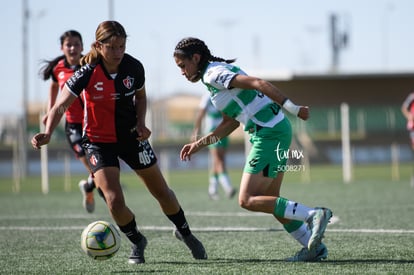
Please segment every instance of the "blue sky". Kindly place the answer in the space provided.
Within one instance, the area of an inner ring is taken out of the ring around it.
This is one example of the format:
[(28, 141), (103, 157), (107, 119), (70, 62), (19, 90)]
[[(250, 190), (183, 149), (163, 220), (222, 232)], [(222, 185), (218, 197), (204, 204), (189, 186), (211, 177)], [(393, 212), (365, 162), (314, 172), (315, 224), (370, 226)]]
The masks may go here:
[[(128, 32), (127, 52), (142, 61), (146, 70), (146, 84), (148, 96), (155, 99), (179, 92), (201, 94), (205, 90), (201, 83), (194, 84), (187, 82), (181, 75), (172, 58), (173, 49), (180, 39), (187, 36), (195, 36), (205, 41), (214, 55), (226, 58), (237, 58), (237, 64), (249, 73), (253, 74), (264, 71), (288, 71), (294, 73), (324, 73), (329, 71), (332, 62), (330, 45), (329, 16), (337, 13), (341, 30), (347, 30), (349, 34), (349, 45), (341, 52), (338, 72), (414, 72), (414, 20), (412, 14), (414, 10), (414, 1), (410, 0), (259, 0), (255, 1), (239, 0), (218, 0), (200, 1), (178, 0), (113, 0), (113, 19), (119, 21)], [(46, 102), (49, 83), (41, 80), (38, 75), (41, 60), (53, 58), (60, 54), (59, 36), (68, 29), (78, 30), (83, 36), (85, 52), (89, 51), (97, 25), (110, 17), (107, 0), (75, 0), (67, 1), (45, 0), (28, 0), (30, 14), (28, 47), (28, 102)], [(22, 63), (22, 0), (10, 1), (0, 11), (0, 21), (3, 31), (1, 50), (5, 59), (0, 69), (4, 97), (0, 102), (0, 114), (22, 114)]]

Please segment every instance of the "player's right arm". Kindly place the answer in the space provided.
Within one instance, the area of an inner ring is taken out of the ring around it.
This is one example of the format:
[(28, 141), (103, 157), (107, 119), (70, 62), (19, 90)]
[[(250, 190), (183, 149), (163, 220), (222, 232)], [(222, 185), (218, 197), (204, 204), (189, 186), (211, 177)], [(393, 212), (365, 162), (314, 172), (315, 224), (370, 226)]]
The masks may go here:
[(59, 86), (58, 82), (52, 81), (51, 82), (49, 88), (49, 98), (47, 107), (47, 111), (45, 115), (43, 116), (42, 121), (43, 124), (46, 125), (49, 111), (51, 110), (56, 101), (59, 90)]
[(48, 144), (50, 140), (52, 134), (54, 130), (59, 123), (64, 113), (84, 89), (89, 81), (91, 75), (93, 71), (94, 66), (89, 66), (91, 65), (87, 64), (74, 73), (66, 82), (57, 101), (53, 106), (48, 113), (48, 117), (44, 133), (39, 133), (34, 136), (31, 141), (33, 148), (38, 149), (43, 145)]
[(33, 148), (38, 149), (43, 145), (48, 144), (50, 140), (52, 134), (54, 130), (59, 123), (63, 115), (67, 109), (73, 102), (76, 98), (76, 96), (70, 92), (66, 86), (63, 89), (61, 94), (57, 102), (53, 106), (48, 113), (48, 117), (44, 133), (39, 133), (34, 136), (31, 141)]

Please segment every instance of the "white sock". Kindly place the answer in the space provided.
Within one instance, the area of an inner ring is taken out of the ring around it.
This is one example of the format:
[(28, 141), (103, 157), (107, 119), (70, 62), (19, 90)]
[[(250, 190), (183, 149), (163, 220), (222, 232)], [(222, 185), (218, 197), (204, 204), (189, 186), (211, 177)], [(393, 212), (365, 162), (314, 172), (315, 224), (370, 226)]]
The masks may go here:
[(293, 201), (291, 201), (287, 199), (282, 197), (278, 197), (276, 201), (274, 212), (275, 217), (281, 217), (292, 220), (297, 220), (306, 222), (309, 216), (313, 214), (315, 210), (315, 209)]
[(223, 173), (218, 176), (218, 180), (221, 185), (226, 193), (226, 194), (230, 193), (233, 189), (232, 185), (231, 184), (230, 180), (227, 174), (225, 173)]
[(218, 181), (215, 175), (211, 175), (209, 179), (209, 186), (208, 190), (209, 194), (216, 194), (217, 192)]
[(294, 231), (289, 233), (292, 237), (300, 243), (303, 247), (307, 247), (311, 235), (311, 231), (308, 228), (307, 224), (305, 223), (303, 223), (301, 227)]

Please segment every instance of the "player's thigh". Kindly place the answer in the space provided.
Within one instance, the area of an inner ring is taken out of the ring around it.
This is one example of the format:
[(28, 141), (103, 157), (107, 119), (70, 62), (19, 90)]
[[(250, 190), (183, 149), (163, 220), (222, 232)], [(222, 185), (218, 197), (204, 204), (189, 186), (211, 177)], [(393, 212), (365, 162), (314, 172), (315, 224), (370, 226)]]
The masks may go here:
[(147, 168), (134, 170), (137, 175), (142, 179), (147, 188), (154, 197), (158, 198), (162, 198), (169, 197), (170, 195), (170, 189), (167, 184), (165, 179), (160, 170), (158, 164), (155, 164)]
[(275, 178), (271, 178), (263, 176), (263, 173), (253, 174), (247, 173), (243, 173), (240, 186), (240, 194), (243, 196), (256, 196), (260, 195), (271, 196), (280, 196), (280, 189), (284, 174), (280, 172)]

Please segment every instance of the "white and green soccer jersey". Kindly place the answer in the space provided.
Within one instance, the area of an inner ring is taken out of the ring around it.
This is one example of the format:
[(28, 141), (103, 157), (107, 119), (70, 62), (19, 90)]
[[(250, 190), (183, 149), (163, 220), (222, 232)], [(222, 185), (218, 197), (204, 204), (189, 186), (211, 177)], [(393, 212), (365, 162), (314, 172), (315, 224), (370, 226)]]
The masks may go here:
[(259, 91), (253, 90), (246, 90), (230, 87), (231, 80), (238, 74), (245, 75), (247, 74), (239, 68), (233, 65), (221, 62), (212, 62), (207, 67), (202, 77), (202, 81), (207, 87), (210, 92), (210, 97), (212, 102), (216, 108), (226, 114), (226, 115), (235, 119), (244, 125), (244, 129), (247, 131), (256, 125), (271, 128), (284, 119), (284, 115), (279, 105)]

